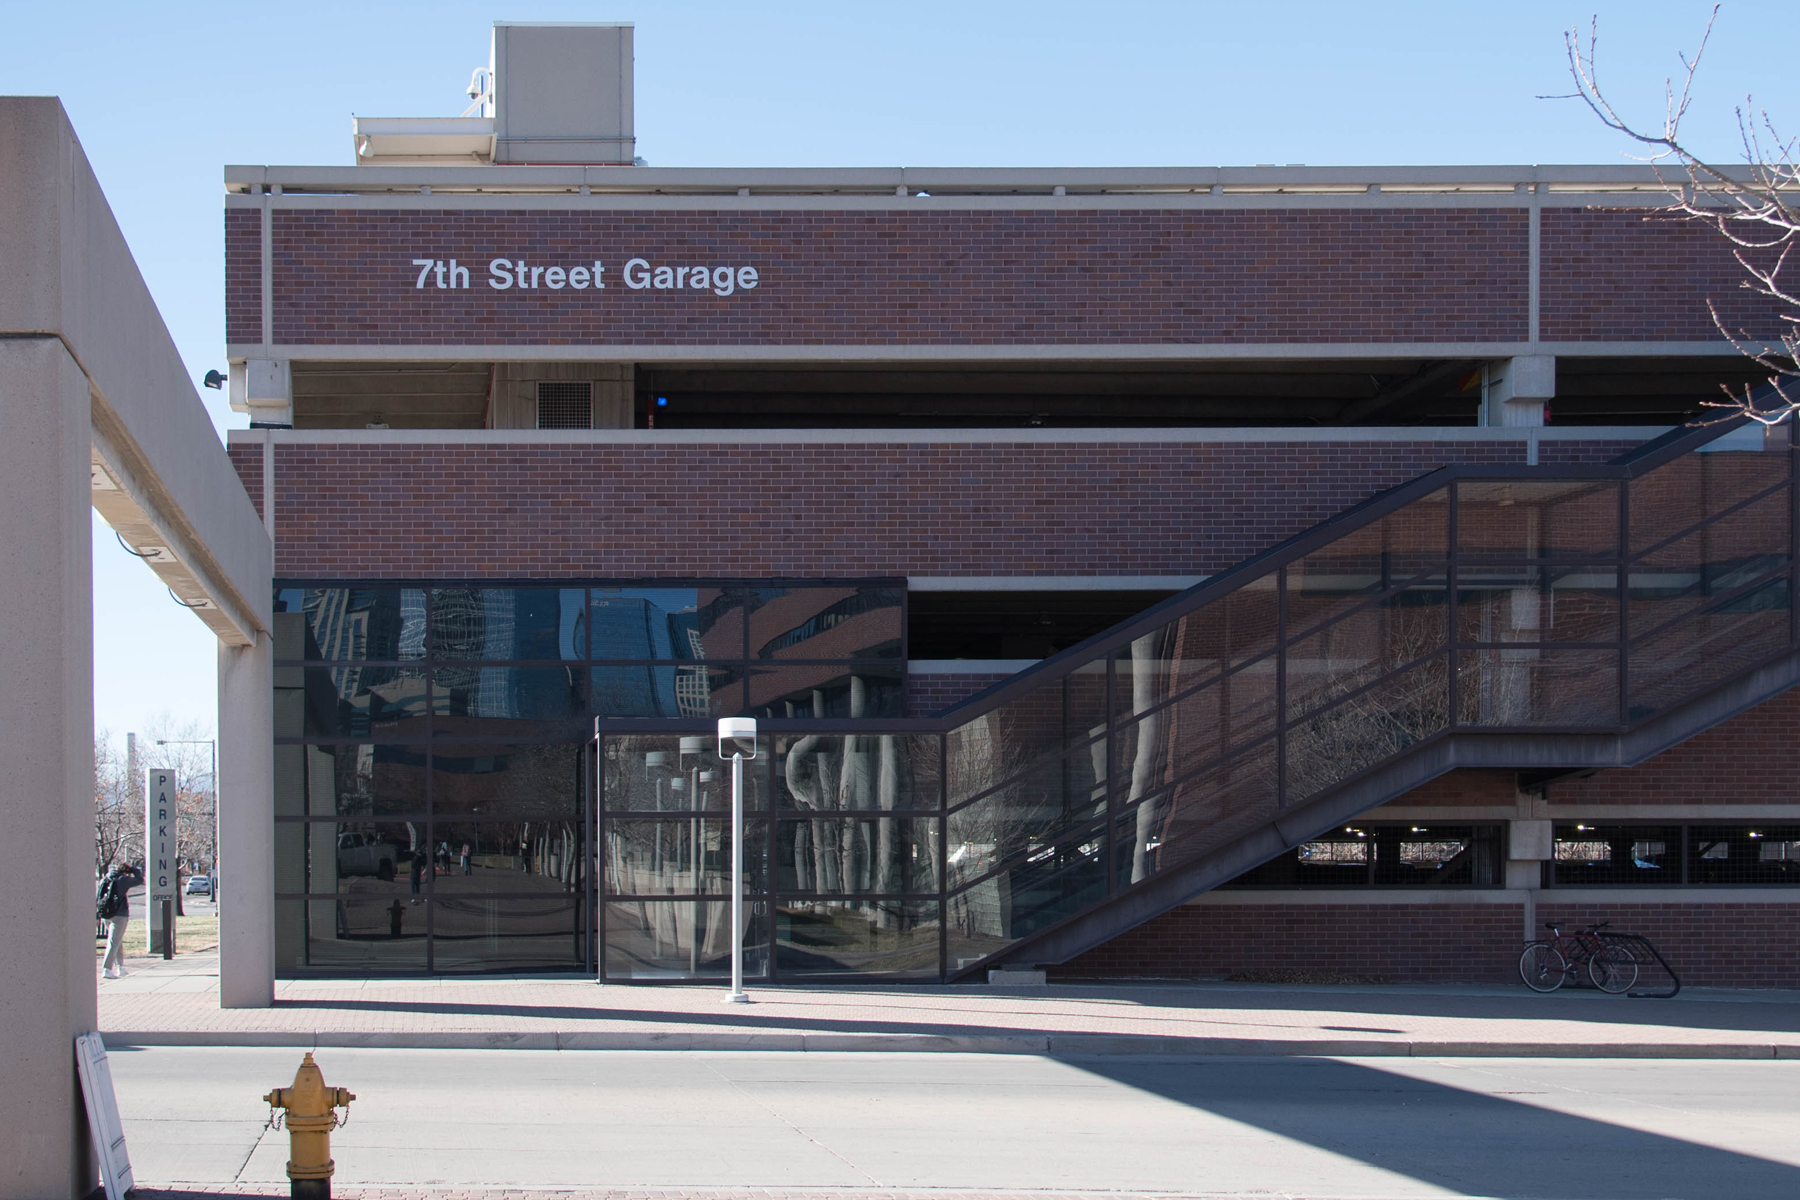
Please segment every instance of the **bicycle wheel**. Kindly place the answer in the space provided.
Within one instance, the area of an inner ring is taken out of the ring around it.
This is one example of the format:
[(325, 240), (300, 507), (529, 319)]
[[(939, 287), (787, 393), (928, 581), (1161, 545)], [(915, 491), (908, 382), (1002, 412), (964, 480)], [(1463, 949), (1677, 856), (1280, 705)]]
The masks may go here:
[(1567, 975), (1567, 964), (1559, 951), (1549, 943), (1538, 942), (1527, 946), (1519, 959), (1519, 974), (1526, 986), (1534, 991), (1542, 993), (1552, 992), (1562, 985)]
[(1603, 945), (1594, 954), (1587, 964), (1590, 979), (1597, 988), (1611, 994), (1624, 993), (1634, 986), (1638, 978), (1639, 966), (1631, 952), (1624, 947)]

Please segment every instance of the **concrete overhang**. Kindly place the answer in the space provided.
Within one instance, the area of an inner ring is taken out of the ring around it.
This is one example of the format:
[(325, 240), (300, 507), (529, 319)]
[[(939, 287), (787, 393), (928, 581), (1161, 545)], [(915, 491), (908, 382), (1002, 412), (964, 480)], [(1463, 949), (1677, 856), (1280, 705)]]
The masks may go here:
[(91, 404), (93, 505), (182, 602), (226, 644), (249, 645), (270, 628), (272, 542), (235, 472), (140, 273), (59, 100), (53, 97), (0, 97), (0, 257), (8, 276), (0, 286), (0, 338), (56, 338), (87, 378)]

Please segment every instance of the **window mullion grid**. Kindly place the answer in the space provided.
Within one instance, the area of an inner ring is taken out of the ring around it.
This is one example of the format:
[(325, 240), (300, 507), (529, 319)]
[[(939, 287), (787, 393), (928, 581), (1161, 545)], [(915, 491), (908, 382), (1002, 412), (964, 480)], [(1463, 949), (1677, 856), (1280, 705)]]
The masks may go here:
[(1630, 627), (1629, 562), (1631, 505), (1630, 500), (1632, 480), (1620, 480), (1618, 491), (1618, 573), (1616, 578), (1618, 614), (1617, 721), (1621, 730), (1630, 724), (1629, 686), (1630, 672)]
[(1448, 486), (1446, 523), (1446, 645), (1448, 649), (1447, 694), (1448, 711), (1446, 727), (1453, 732), (1460, 723), (1459, 680), (1461, 661), (1458, 639), (1460, 549), (1458, 512), (1459, 504), (1458, 482), (1452, 479)]
[(1278, 810), (1287, 807), (1287, 774), (1288, 718), (1286, 692), (1288, 664), (1287, 627), (1287, 597), (1288, 567), (1284, 565), (1277, 572), (1276, 689), (1277, 788), (1276, 793)]

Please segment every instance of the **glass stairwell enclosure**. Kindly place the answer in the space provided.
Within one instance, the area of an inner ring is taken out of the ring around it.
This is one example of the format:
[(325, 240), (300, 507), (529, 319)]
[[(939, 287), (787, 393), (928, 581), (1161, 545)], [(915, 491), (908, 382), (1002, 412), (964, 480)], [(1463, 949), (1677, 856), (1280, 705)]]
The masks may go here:
[[(1321, 833), (1321, 800), (1373, 787), (1366, 808), (1393, 797), (1378, 790), (1412, 763), (1411, 787), (1448, 767), (1443, 746), (1473, 737), (1501, 747), (1555, 739), (1589, 752), (1794, 652), (1794, 454), (1751, 428), (1715, 427), (1675, 432), (1608, 465), (1444, 468), (1387, 492), (931, 720), (765, 721), (748, 828), (754, 893), (746, 939), (764, 976), (951, 979), (1031, 956), (1044, 937), (1111, 909), (1141, 920), (1192, 893), (1165, 890), (1212, 860), (1243, 862), (1246, 845), (1267, 857)], [(600, 733), (604, 972), (619, 979), (719, 973), (716, 892), (704, 865), (730, 846), (691, 809), (718, 805), (698, 778), (654, 802), (687, 810), (657, 851), (631, 814), (651, 794), (635, 779), (661, 737), (671, 762), (680, 757), (679, 734), (604, 722)], [(654, 953), (644, 931), (660, 921), (667, 936)], [(644, 874), (658, 853), (677, 865)]]

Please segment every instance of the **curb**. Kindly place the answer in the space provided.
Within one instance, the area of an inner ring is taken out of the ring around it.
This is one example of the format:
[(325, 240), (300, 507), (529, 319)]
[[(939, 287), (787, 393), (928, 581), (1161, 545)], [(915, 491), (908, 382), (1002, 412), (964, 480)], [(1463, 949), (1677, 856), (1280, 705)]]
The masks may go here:
[(1740, 1043), (1628, 1043), (1474, 1042), (1380, 1040), (1274, 1040), (1166, 1037), (1117, 1034), (1011, 1035), (720, 1033), (477, 1032), (247, 1031), (108, 1031), (102, 1037), (108, 1049), (135, 1047), (253, 1047), (654, 1051), (885, 1052), (1015, 1054), (1082, 1056), (1128, 1055), (1174, 1057), (1236, 1056), (1581, 1058), (1800, 1060), (1800, 1044)]

